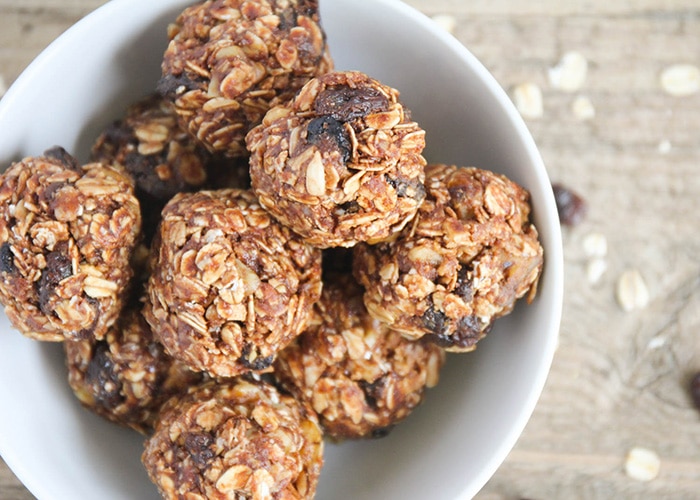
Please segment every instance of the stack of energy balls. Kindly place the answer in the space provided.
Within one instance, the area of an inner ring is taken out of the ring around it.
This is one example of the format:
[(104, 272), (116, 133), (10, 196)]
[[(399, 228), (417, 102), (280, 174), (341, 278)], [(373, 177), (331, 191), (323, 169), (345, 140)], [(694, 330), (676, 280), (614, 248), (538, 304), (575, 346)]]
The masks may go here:
[(82, 165), (60, 146), (12, 164), (0, 178), (0, 298), (11, 321), (20, 332), (39, 341), (64, 341), (70, 386), (82, 404), (107, 419), (147, 434), (142, 461), (163, 498), (238, 498), (271, 499), (313, 498), (323, 461), (323, 436), (336, 440), (383, 436), (422, 402), (425, 390), (436, 385), (446, 352), (471, 352), (496, 319), (510, 312), (519, 298), (533, 299), (544, 259), (536, 230), (530, 222), (528, 192), (503, 176), (480, 168), (425, 163), (425, 134), (399, 100), (399, 92), (358, 71), (334, 71), (315, 0), (209, 0), (185, 9), (168, 28), (169, 45), (162, 61), (162, 77), (154, 93), (133, 104), (95, 140), (89, 164)]

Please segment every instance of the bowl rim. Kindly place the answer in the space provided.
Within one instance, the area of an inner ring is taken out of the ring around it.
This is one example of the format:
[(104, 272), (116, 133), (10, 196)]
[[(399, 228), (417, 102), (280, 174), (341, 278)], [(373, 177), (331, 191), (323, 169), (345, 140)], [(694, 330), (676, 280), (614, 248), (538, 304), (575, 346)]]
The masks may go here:
[[(540, 286), (546, 285), (553, 299), (552, 307), (547, 323), (549, 330), (538, 361), (536, 375), (518, 415), (512, 417), (513, 423), (507, 436), (502, 439), (473, 482), (464, 486), (460, 499), (471, 498), (479, 492), (501, 465), (515, 445), (531, 417), (543, 390), (550, 371), (557, 345), (563, 309), (564, 272), (561, 226), (552, 214), (556, 214), (556, 206), (551, 189), (545, 189), (539, 194), (545, 210), (550, 215), (546, 230), (549, 240), (545, 252), (545, 265), (543, 274), (540, 278)], [(439, 27), (430, 17), (400, 0), (372, 0), (399, 11), (419, 24), (436, 37), (456, 56), (475, 71), (497, 101), (522, 142), (533, 165), (537, 186), (551, 185), (543, 160), (528, 127), (506, 92), (482, 63), (456, 37)], [(0, 122), (11, 109), (13, 102), (32, 79), (39, 77), (44, 67), (56, 52), (60, 52), (74, 38), (83, 36), (93, 22), (107, 19), (115, 13), (139, 0), (111, 0), (91, 11), (68, 28), (43, 49), (21, 73), (0, 100)], [(40, 498), (52, 498), (51, 485), (44, 484), (37, 475), (25, 467), (9, 446), (4, 433), (0, 433), (0, 454), (10, 469), (32, 494)], [(151, 0), (152, 5), (170, 5), (169, 0)]]

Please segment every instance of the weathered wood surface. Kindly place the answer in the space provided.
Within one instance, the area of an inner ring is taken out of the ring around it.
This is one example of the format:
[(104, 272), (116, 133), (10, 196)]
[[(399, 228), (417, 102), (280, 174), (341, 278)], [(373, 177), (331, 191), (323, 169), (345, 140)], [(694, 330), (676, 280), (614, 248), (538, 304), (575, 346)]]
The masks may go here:
[[(692, 406), (687, 386), (691, 374), (700, 368), (700, 94), (674, 98), (663, 91), (658, 78), (667, 66), (681, 62), (700, 65), (700, 3), (696, 0), (544, 0), (525, 2), (514, 0), (408, 0), (428, 15), (446, 14), (456, 17), (455, 36), (465, 44), (509, 91), (521, 83), (535, 83), (542, 89), (544, 109), (542, 118), (527, 120), (553, 180), (574, 188), (588, 200), (589, 212), (584, 223), (564, 231), (566, 290), (560, 344), (549, 379), (532, 419), (511, 454), (477, 498), (483, 499), (626, 498), (700, 499), (700, 412)], [(86, 13), (105, 2), (97, 0), (0, 0), (0, 74), (7, 86), (43, 47)], [(588, 76), (581, 90), (570, 94), (552, 87), (547, 72), (569, 50), (580, 51), (588, 61)], [(624, 312), (615, 299), (616, 280), (627, 269), (638, 269), (649, 288), (650, 303), (640, 311)], [(639, 482), (624, 474), (625, 452), (636, 445), (652, 449), (661, 457), (659, 477), (649, 482)], [(606, 271), (596, 285), (588, 282), (583, 241), (591, 233), (602, 233), (607, 239)], [(21, 500), (33, 498), (0, 461), (0, 500)], [(581, 121), (571, 110), (577, 96), (587, 96), (595, 108), (595, 118)]]

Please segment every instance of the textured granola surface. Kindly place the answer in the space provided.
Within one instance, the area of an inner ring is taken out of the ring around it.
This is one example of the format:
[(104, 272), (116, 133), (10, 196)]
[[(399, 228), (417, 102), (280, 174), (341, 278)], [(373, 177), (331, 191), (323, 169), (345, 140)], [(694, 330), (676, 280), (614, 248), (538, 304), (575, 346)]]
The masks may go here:
[(81, 165), (62, 148), (55, 148), (38, 157), (28, 157), (10, 166), (0, 177), (0, 299), (12, 324), (25, 335), (38, 340), (59, 341), (66, 339), (102, 338), (119, 315), (132, 273), (129, 262), (141, 225), (140, 210), (131, 181), (120, 169), (97, 163)]
[(495, 319), (510, 312), (519, 298), (527, 295), (529, 301), (534, 297), (543, 262), (543, 252), (536, 229), (529, 221), (529, 195), (525, 190), (502, 175), (476, 168), (463, 168), (447, 165), (431, 165), (426, 168), (426, 199), (414, 220), (394, 241), (373, 246), (363, 245), (355, 247), (353, 265), (355, 276), (366, 289), (363, 301), (372, 315), (414, 339), (424, 336), (451, 351), (468, 351), (474, 349), (477, 341), (487, 333)]
[(169, 28), (170, 43), (164, 55), (159, 92), (174, 102), (178, 112), (189, 131), (213, 151), (218, 151), (230, 156), (246, 156), (245, 135), (251, 127), (259, 123), (266, 111), (276, 103), (288, 100), (311, 78), (331, 70), (332, 62), (319, 21), (317, 0), (259, 0), (254, 2), (238, 0), (210, 0), (185, 9)]
[(64, 345), (68, 370), (68, 381), (75, 395), (83, 405), (104, 418), (144, 433), (150, 432), (154, 426), (163, 403), (173, 395), (186, 392), (189, 386), (202, 380), (202, 374), (190, 371), (185, 365), (174, 360), (165, 354), (163, 347), (154, 339), (150, 327), (141, 314), (139, 304), (135, 303), (127, 306), (118, 320), (108, 331), (103, 340), (86, 340), (66, 341)]
[(395, 425), (406, 417), (422, 402), (425, 389), (436, 385), (445, 357), (443, 349), (430, 342), (409, 340), (369, 315), (362, 301), (362, 289), (349, 274), (333, 276), (325, 281), (321, 299), (316, 305), (316, 318), (311, 327), (280, 354), (275, 365), (275, 375), (290, 392), (313, 407), (326, 434), (336, 439), (384, 436)]
[(150, 95), (127, 106), (123, 117), (115, 121), (100, 134), (92, 146), (92, 161), (121, 165), (134, 180), (136, 195), (143, 208), (143, 230), (149, 243), (160, 219), (160, 212), (167, 201), (179, 192), (192, 191), (208, 187), (248, 188), (248, 162), (221, 158), (212, 154), (184, 129), (180, 126), (177, 114), (171, 102), (157, 95)]
[(278, 352), (306, 328), (313, 305), (321, 294), (321, 252), (307, 245), (292, 231), (276, 222), (258, 203), (252, 192), (240, 190), (219, 190), (177, 194), (165, 207), (159, 233), (154, 240), (152, 273), (148, 285), (148, 300), (143, 313), (170, 354), (196, 370), (209, 372), (213, 376), (232, 376), (248, 371), (261, 371), (269, 368)]
[(209, 383), (193, 390), (185, 397), (172, 399), (167, 403), (153, 436), (147, 440), (142, 460), (152, 481), (156, 484), (163, 498), (169, 499), (208, 500), (248, 499), (255, 500), (296, 500), (313, 498), (323, 461), (323, 445), (322, 434), (316, 417), (310, 409), (266, 383), (243, 379), (233, 379), (219, 384)]
[(421, 154), (425, 144), (425, 132), (410, 118), (409, 113), (398, 100), (398, 91), (358, 72), (331, 72), (309, 81), (290, 103), (271, 109), (260, 124), (247, 135), (247, 143), (251, 154), (250, 171), (253, 187), (262, 205), (278, 219), (306, 238), (309, 243), (322, 248), (353, 245), (360, 241), (374, 242), (387, 238), (399, 230), (413, 217), (425, 194), (423, 183), (425, 161)]

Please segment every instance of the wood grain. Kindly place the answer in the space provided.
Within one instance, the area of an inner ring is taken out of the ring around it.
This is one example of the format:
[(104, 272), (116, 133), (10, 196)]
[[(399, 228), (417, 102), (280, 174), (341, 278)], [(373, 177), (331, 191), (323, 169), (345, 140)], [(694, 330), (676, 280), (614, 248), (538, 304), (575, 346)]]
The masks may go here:
[[(543, 90), (544, 117), (526, 122), (541, 151), (552, 180), (566, 184), (585, 196), (590, 209), (582, 225), (564, 229), (565, 299), (560, 344), (545, 390), (529, 423), (513, 451), (477, 498), (490, 500), (574, 498), (599, 499), (638, 498), (695, 499), (700, 495), (700, 412), (693, 407), (688, 391), (689, 374), (700, 370), (700, 174), (700, 94), (672, 98), (661, 89), (659, 77), (664, 68), (676, 63), (700, 64), (700, 4), (695, 0), (544, 0), (525, 2), (514, 0), (408, 0), (410, 4), (429, 15), (448, 14), (456, 18), (455, 36), (472, 51), (508, 91), (522, 82), (533, 82)], [(79, 18), (103, 2), (95, 0), (28, 0), (21, 3), (0, 0), (0, 73), (8, 85), (42, 48)], [(590, 65), (584, 88), (572, 94), (551, 87), (547, 72), (570, 49), (582, 52)], [(615, 301), (615, 286), (622, 271), (638, 268), (650, 289), (650, 304), (642, 310), (625, 313)], [(626, 452), (635, 445), (650, 448), (661, 456), (661, 474), (646, 484), (627, 477), (623, 468)], [(603, 233), (608, 241), (607, 270), (597, 284), (588, 283), (583, 240), (591, 232)], [(0, 500), (21, 500), (33, 498), (0, 463)], [(595, 118), (585, 121), (578, 120), (570, 107), (577, 96), (587, 96), (595, 107)]]

